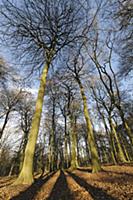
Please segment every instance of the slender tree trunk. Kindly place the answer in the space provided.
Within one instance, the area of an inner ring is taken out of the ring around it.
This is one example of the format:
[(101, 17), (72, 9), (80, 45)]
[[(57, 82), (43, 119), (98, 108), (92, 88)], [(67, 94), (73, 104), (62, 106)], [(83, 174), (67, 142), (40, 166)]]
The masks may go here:
[(53, 105), (52, 112), (52, 135), (51, 139), (52, 151), (52, 171), (56, 170), (57, 168), (57, 150), (55, 142), (56, 138), (56, 134), (55, 136), (56, 132), (56, 128), (55, 117), (55, 98), (53, 98), (53, 102), (51, 103), (53, 103), (52, 107)]
[(87, 138), (89, 137), (85, 136), (84, 139), (86, 152), (87, 160), (86, 161), (89, 165), (91, 163), (90, 152), (88, 146), (89, 146), (88, 143)]
[(65, 168), (68, 168), (69, 167), (69, 163), (68, 152), (68, 143), (67, 130), (67, 118), (68, 117), (64, 116), (65, 128), (65, 157), (64, 155), (65, 159)]
[(131, 161), (128, 154), (126, 146), (124, 143), (123, 138), (121, 134), (122, 133), (119, 133), (119, 137), (122, 144), (123, 150), (125, 154), (127, 161), (130, 162)]
[[(98, 100), (95, 90), (93, 87), (91, 87), (94, 95), (97, 107), (97, 109), (99, 113), (102, 118), (102, 119), (105, 129), (107, 135), (110, 148), (112, 161), (113, 161), (113, 164), (117, 164), (117, 163), (114, 152), (115, 152), (114, 146), (115, 147), (113, 144), (113, 139), (111, 134), (106, 123), (105, 117), (103, 113), (102, 113), (97, 100)], [(104, 107), (105, 107), (106, 110), (110, 117), (110, 114), (105, 106), (103, 102), (102, 102)], [(99, 73), (100, 73), (100, 72), (98, 69)], [(102, 78), (101, 75), (100, 77)]]
[(78, 166), (80, 166), (80, 146), (79, 142), (78, 137), (76, 137), (77, 149), (77, 156)]
[(115, 156), (115, 152), (114, 154), (115, 150), (115, 147), (113, 143), (113, 139), (111, 133), (112, 132), (109, 132), (105, 119), (105, 118), (106, 117), (102, 116), (103, 121), (107, 136), (108, 136), (109, 144), (111, 155), (111, 157), (114, 165), (115, 164), (116, 166), (117, 162), (116, 157)]
[(123, 151), (122, 147), (117, 134), (113, 123), (112, 120), (113, 119), (109, 119), (110, 126), (112, 133), (113, 134), (117, 144), (118, 150), (118, 156), (120, 161), (123, 162), (127, 162), (124, 154)]
[[(131, 130), (123, 116), (122, 115), (121, 119), (122, 117), (123, 125), (126, 131), (130, 141), (131, 145), (133, 145), (133, 132), (132, 134)], [(133, 149), (133, 148), (132, 147), (132, 149)]]
[[(131, 145), (133, 145), (133, 135), (130, 128), (127, 123), (125, 119), (123, 110), (121, 104), (121, 98), (119, 88), (117, 82), (116, 76), (113, 70), (111, 63), (111, 60), (109, 63), (110, 69), (112, 73), (114, 78), (114, 82), (116, 87), (118, 99), (120, 101), (116, 102), (115, 102), (115, 106), (116, 106), (118, 110), (123, 123), (123, 125), (126, 131), (130, 141)], [(115, 100), (115, 98), (113, 99)]]
[(111, 137), (111, 133), (109, 133), (107, 125), (105, 119), (105, 118), (102, 114), (102, 118), (106, 132), (108, 137), (109, 143), (111, 154), (112, 159), (113, 163), (113, 164), (117, 164), (117, 162), (114, 154), (113, 147), (113, 142)]
[(2, 127), (0, 131), (0, 139), (1, 139), (5, 128), (7, 124), (10, 111), (9, 109), (6, 114), (4, 122)]
[(92, 168), (92, 172), (95, 173), (101, 171), (101, 166), (98, 155), (98, 151), (97, 150), (95, 141), (94, 136), (93, 130), (89, 114), (88, 109), (87, 103), (87, 99), (85, 95), (84, 89), (80, 80), (78, 79), (76, 79), (78, 83), (80, 90), (81, 95), (82, 97), (84, 109), (84, 114), (87, 126), (87, 133), (88, 139), (88, 143), (90, 147), (91, 158)]
[(8, 175), (10, 177), (12, 175), (15, 164), (15, 162), (13, 161)]
[(54, 171), (54, 166), (55, 162), (54, 164), (55, 157), (55, 153), (54, 142), (54, 131), (52, 130), (51, 145), (50, 143), (51, 147), (51, 167), (50, 171)]
[(49, 172), (55, 171), (54, 170), (54, 159), (55, 155), (54, 148), (54, 138), (53, 129), (52, 129), (50, 134), (49, 143)]
[(52, 156), (51, 143), (51, 134), (50, 132), (49, 142), (49, 146), (48, 150), (49, 148), (48, 153), (48, 170), (50, 173), (51, 169)]
[(33, 161), (35, 150), (36, 143), (38, 135), (40, 123), (42, 110), (43, 105), (43, 101), (46, 85), (46, 80), (48, 72), (49, 67), (49, 63), (46, 63), (43, 70), (40, 82), (40, 86), (39, 88), (38, 95), (36, 103), (35, 112), (33, 117), (30, 131), (29, 136), (29, 138), (26, 147), (25, 151), (25, 155), (23, 164), (22, 169), (17, 179), (14, 184), (29, 184), (29, 185), (33, 183), (34, 182), (33, 173)]
[(117, 153), (115, 144), (114, 139), (114, 134), (113, 136), (111, 130), (109, 133), (110, 140), (111, 154), (112, 160), (114, 165), (115, 164), (116, 166), (117, 162)]
[(73, 116), (70, 116), (71, 130), (71, 169), (76, 169), (78, 167), (77, 154), (77, 134), (76, 136), (77, 133), (76, 128), (76, 124), (75, 120)]
[(106, 145), (102, 137), (101, 139), (99, 136), (99, 140), (101, 148), (100, 147), (101, 151), (101, 159), (103, 163), (109, 163), (109, 162), (106, 149)]

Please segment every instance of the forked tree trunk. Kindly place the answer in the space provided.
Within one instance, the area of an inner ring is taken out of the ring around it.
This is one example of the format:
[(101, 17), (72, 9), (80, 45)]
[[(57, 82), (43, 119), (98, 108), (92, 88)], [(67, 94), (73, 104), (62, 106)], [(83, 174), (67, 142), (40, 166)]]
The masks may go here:
[(92, 167), (92, 171), (93, 173), (97, 173), (97, 172), (101, 171), (101, 166), (98, 155), (98, 151), (97, 150), (95, 141), (94, 136), (93, 130), (89, 114), (88, 109), (87, 102), (87, 98), (86, 98), (83, 86), (80, 80), (78, 79), (76, 79), (78, 83), (80, 90), (81, 95), (82, 97), (84, 110), (84, 114), (87, 126), (87, 130), (88, 142), (90, 149), (91, 159)]
[(123, 149), (124, 154), (125, 152), (126, 159), (129, 163), (131, 161), (129, 156), (128, 153), (126, 145), (124, 143), (123, 137), (120, 132), (119, 134), (118, 132), (119, 136)]
[(113, 123), (111, 118), (110, 120), (109, 118), (110, 127), (113, 135), (116, 141), (116, 142), (118, 149), (118, 156), (120, 161), (126, 163), (124, 162), (128, 162), (127, 161), (124, 154), (122, 147), (117, 134)]
[(117, 163), (114, 153), (115, 151), (113, 148), (113, 143), (111, 134), (108, 130), (104, 116), (103, 117), (103, 121), (106, 132), (108, 137), (110, 149), (110, 152), (113, 163), (114, 164), (116, 165)]
[(35, 149), (37, 138), (39, 130), (40, 123), (42, 110), (43, 105), (43, 101), (46, 85), (46, 80), (48, 72), (49, 67), (49, 63), (46, 63), (43, 70), (40, 82), (40, 88), (39, 86), (38, 96), (36, 102), (35, 110), (34, 115), (32, 121), (31, 128), (29, 134), (29, 138), (26, 146), (24, 159), (22, 168), (20, 173), (17, 179), (14, 184), (29, 184), (29, 185), (33, 183), (34, 182), (33, 173), (33, 161)]

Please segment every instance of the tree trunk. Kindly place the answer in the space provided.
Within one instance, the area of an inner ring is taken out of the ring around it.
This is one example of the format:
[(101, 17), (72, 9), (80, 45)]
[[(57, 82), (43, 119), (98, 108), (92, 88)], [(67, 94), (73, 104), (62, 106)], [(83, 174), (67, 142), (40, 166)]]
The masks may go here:
[(9, 109), (6, 114), (5, 118), (4, 123), (0, 131), (0, 139), (1, 139), (4, 131), (7, 124), (10, 111), (10, 109)]
[(25, 155), (23, 164), (22, 169), (20, 173), (18, 178), (17, 179), (14, 184), (29, 184), (29, 185), (33, 183), (34, 182), (33, 173), (33, 161), (35, 149), (37, 138), (39, 130), (40, 123), (42, 110), (43, 105), (43, 101), (46, 85), (46, 80), (48, 72), (49, 67), (49, 63), (46, 63), (43, 70), (40, 82), (40, 88), (39, 86), (38, 96), (36, 101), (36, 105), (34, 115), (32, 121), (31, 127), (29, 135), (29, 138), (26, 147), (25, 151)]
[(113, 142), (111, 137), (111, 133), (109, 133), (108, 129), (104, 115), (102, 115), (102, 118), (103, 122), (106, 132), (109, 142), (110, 149), (111, 153), (111, 157), (113, 162), (113, 164), (117, 164), (117, 162), (114, 154), (113, 147)]
[(12, 175), (15, 164), (15, 162), (13, 161), (8, 175), (10, 177)]
[(127, 149), (125, 145), (122, 137), (120, 133), (119, 135), (120, 139), (122, 143), (123, 149), (124, 152), (127, 160), (129, 163), (131, 161), (129, 156), (128, 153)]
[(130, 140), (131, 145), (133, 145), (133, 135), (130, 128), (124, 118), (123, 123), (124, 127), (127, 133)]
[(68, 138), (67, 134), (68, 136), (67, 131), (67, 118), (68, 117), (64, 116), (65, 126), (65, 146), (64, 144), (65, 148), (65, 153), (64, 151), (65, 155), (64, 158), (65, 156), (65, 168), (68, 168), (69, 167), (69, 163), (68, 152)]
[(124, 154), (123, 151), (122, 147), (117, 134), (113, 123), (112, 120), (113, 119), (109, 119), (110, 126), (112, 133), (113, 134), (117, 144), (118, 150), (118, 156), (120, 161), (123, 162), (127, 162)]
[(76, 169), (78, 167), (77, 154), (77, 136), (76, 133), (77, 135), (76, 126), (76, 122), (75, 121), (77, 120), (73, 119), (76, 117), (70, 116), (71, 130), (71, 164), (70, 168), (72, 169)]
[(101, 171), (101, 166), (98, 155), (98, 151), (97, 150), (95, 141), (94, 136), (93, 130), (89, 114), (88, 109), (87, 103), (87, 99), (85, 95), (84, 89), (80, 80), (78, 79), (76, 79), (78, 83), (80, 90), (81, 95), (82, 97), (84, 109), (84, 114), (87, 126), (87, 133), (88, 139), (88, 143), (90, 147), (91, 158), (92, 168), (92, 172), (95, 173)]

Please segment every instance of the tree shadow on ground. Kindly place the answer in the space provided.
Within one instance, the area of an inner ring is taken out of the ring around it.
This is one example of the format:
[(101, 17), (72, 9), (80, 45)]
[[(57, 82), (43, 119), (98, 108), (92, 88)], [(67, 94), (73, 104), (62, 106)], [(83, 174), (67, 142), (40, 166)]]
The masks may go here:
[(133, 174), (126, 173), (122, 172), (109, 171), (105, 171), (103, 172), (107, 174), (107, 175), (106, 177), (102, 177), (102, 181), (107, 183), (111, 183), (114, 184), (112, 183), (122, 184), (126, 184), (126, 182), (128, 182), (133, 183)]
[(86, 172), (91, 173), (93, 171), (90, 169), (78, 168), (76, 169), (83, 172)]
[(94, 200), (115, 200), (117, 199), (111, 196), (112, 195), (107, 194), (107, 192), (100, 188), (93, 186), (89, 184), (82, 178), (81, 178), (78, 176), (72, 173), (68, 172), (68, 173), (81, 187), (85, 188), (87, 192), (91, 195)]
[(48, 198), (46, 199), (49, 200), (60, 200), (58, 199), (63, 200), (74, 200), (73, 195), (71, 193), (69, 187), (68, 189), (68, 185), (67, 182), (66, 177), (63, 171), (61, 169), (60, 174), (50, 194)]
[(9, 183), (6, 182), (1, 185), (0, 184), (0, 189), (4, 187), (10, 186), (13, 182), (13, 181)]
[(119, 175), (121, 175), (133, 177), (133, 174), (131, 173), (124, 172), (120, 172), (114, 171), (104, 170), (104, 172), (109, 173), (107, 172)]
[(19, 195), (16, 196), (10, 199), (11, 200), (32, 200), (35, 196), (40, 190), (43, 185), (56, 173), (54, 172), (52, 173), (48, 174), (50, 175), (46, 175), (43, 177), (41, 177), (35, 180), (35, 182), (28, 188), (24, 191), (20, 192)]
[(4, 188), (3, 187), (11, 185), (15, 179), (16, 178), (10, 177), (12, 178), (8, 178), (5, 180), (0, 180), (0, 188)]

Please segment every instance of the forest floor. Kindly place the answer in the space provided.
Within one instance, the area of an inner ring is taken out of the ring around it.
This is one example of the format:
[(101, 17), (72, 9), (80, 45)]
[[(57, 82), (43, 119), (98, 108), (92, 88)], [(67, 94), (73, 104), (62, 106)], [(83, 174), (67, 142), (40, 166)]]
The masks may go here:
[(90, 168), (80, 168), (77, 170), (71, 172), (69, 171), (59, 171), (47, 174), (40, 178), (36, 178), (34, 183), (29, 187), (25, 185), (21, 185), (13, 186), (12, 183), (15, 179), (15, 177), (0, 177), (0, 200), (133, 200), (133, 166), (104, 166), (102, 172), (96, 174), (92, 174)]

